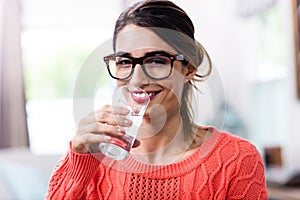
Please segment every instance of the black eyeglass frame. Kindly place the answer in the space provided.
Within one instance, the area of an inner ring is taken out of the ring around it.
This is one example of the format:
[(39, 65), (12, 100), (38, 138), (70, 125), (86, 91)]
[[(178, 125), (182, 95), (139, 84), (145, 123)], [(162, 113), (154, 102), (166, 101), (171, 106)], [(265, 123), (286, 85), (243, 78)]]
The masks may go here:
[[(172, 55), (164, 51), (158, 51), (156, 52), (149, 52), (145, 54), (147, 55), (138, 58), (130, 56), (130, 54), (128, 53), (121, 53), (111, 54), (103, 58), (105, 63), (106, 63), (107, 69), (111, 77), (118, 80), (125, 80), (132, 76), (133, 73), (135, 68), (136, 64), (140, 64), (143, 71), (149, 78), (156, 80), (162, 80), (168, 78), (172, 73), (173, 68), (173, 64), (176, 60), (181, 61), (184, 65), (188, 65), (189, 62), (187, 58), (182, 54)], [(154, 56), (164, 56), (170, 59), (171, 68), (169, 74), (163, 77), (159, 78), (153, 77), (154, 76), (149, 75), (143, 63), (144, 59), (151, 57), (153, 57)], [(109, 65), (109, 61), (111, 60), (115, 60), (115, 57), (122, 57), (130, 59), (132, 62), (131, 71), (127, 77), (121, 78), (116, 77), (111, 73)]]

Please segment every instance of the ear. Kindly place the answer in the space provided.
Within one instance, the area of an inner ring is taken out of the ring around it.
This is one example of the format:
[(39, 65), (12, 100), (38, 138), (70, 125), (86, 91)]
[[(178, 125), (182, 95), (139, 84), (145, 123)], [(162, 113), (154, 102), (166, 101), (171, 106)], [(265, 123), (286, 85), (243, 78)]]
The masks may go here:
[(189, 63), (185, 68), (184, 72), (185, 74), (185, 82), (187, 82), (191, 80), (192, 80), (195, 75), (197, 70), (196, 69), (194, 66)]

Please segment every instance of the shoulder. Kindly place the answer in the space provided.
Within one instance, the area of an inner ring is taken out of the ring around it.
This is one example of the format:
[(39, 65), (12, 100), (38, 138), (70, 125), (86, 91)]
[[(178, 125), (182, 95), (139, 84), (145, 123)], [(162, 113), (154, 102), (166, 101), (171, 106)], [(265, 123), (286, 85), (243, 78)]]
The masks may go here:
[(223, 148), (229, 151), (239, 152), (242, 153), (251, 153), (258, 154), (260, 155), (256, 147), (253, 143), (246, 139), (227, 132), (222, 132), (215, 128), (213, 128), (212, 135), (213, 138), (215, 134), (218, 137), (217, 148)]
[(255, 145), (248, 140), (232, 134), (231, 133), (223, 132), (217, 129), (212, 127), (207, 127), (207, 131), (210, 136), (205, 141), (202, 147), (206, 150), (207, 154), (210, 154), (209, 157), (214, 157), (217, 159), (224, 161), (233, 161), (233, 163), (244, 162), (250, 163), (257, 162), (262, 163), (262, 159), (260, 154)]
[(218, 140), (213, 151), (211, 156), (215, 158), (218, 162), (218, 167), (220, 164), (222, 169), (226, 170), (225, 176), (228, 181), (228, 197), (235, 199), (235, 198), (240, 197), (245, 198), (250, 196), (254, 199), (266, 199), (267, 197), (264, 166), (263, 160), (259, 152), (254, 144), (247, 140), (235, 135), (226, 132), (222, 132), (215, 129), (212, 135), (217, 134), (219, 135)]
[(261, 156), (254, 144), (247, 140), (229, 133), (220, 131), (214, 128), (213, 127), (211, 136), (206, 140), (208, 141), (210, 140), (215, 142), (207, 142), (211, 144), (215, 144), (211, 148), (205, 160), (206, 164), (217, 168), (223, 169), (227, 171), (231, 178), (238, 177), (240, 179), (252, 177), (257, 177), (263, 181), (264, 173), (264, 164)]

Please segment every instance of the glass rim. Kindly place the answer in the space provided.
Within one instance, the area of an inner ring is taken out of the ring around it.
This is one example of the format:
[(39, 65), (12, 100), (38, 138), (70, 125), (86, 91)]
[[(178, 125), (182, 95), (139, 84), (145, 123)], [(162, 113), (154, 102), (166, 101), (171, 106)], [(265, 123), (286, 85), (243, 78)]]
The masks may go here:
[[(125, 80), (129, 78), (133, 73), (136, 65), (139, 64), (142, 68), (143, 72), (150, 78), (156, 80), (162, 80), (167, 78), (171, 75), (173, 67), (173, 63), (178, 60), (179, 61), (181, 61), (185, 66), (189, 63), (188, 59), (182, 54), (174, 54), (174, 55), (164, 51), (155, 51), (151, 52), (147, 52), (144, 56), (140, 57), (132, 57), (129, 53), (125, 52), (119, 52), (111, 54), (108, 55), (103, 57), (105, 64), (106, 62), (107, 69), (111, 77), (118, 80)], [(170, 61), (170, 70), (168, 74), (164, 76), (160, 77), (155, 77), (149, 74), (145, 66), (144, 61), (146, 59), (152, 57), (157, 57), (159, 56), (163, 56), (169, 59)], [(112, 61), (116, 61), (115, 57), (121, 57), (130, 59), (132, 61), (130, 73), (128, 75), (121, 78), (113, 75), (110, 69), (110, 65), (109, 61), (114, 60)]]

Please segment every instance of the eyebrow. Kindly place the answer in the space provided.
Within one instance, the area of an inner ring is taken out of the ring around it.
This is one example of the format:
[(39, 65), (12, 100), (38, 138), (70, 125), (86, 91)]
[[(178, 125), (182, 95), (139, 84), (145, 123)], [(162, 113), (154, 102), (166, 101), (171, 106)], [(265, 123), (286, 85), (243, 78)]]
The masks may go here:
[(131, 54), (127, 52), (119, 51), (113, 54), (116, 56), (127, 56), (131, 57)]
[[(160, 51), (156, 51), (146, 52), (144, 56), (141, 57), (144, 57), (150, 56), (161, 55), (171, 55), (171, 54), (165, 51), (159, 50)], [(129, 57), (133, 58), (132, 57), (131, 53), (120, 51), (118, 52), (117, 53), (116, 51), (115, 56), (120, 56)]]

